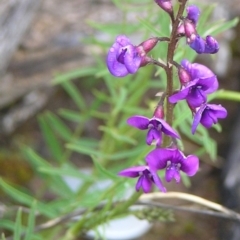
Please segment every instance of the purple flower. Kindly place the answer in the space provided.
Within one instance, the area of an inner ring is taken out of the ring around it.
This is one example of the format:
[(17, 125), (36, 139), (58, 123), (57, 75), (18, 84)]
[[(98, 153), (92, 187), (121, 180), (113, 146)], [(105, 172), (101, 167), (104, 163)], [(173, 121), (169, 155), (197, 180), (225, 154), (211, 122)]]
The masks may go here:
[(186, 157), (184, 155), (179, 149), (166, 148), (164, 149), (156, 149), (150, 152), (146, 157), (146, 161), (149, 167), (149, 169), (151, 173), (155, 173), (159, 170), (164, 169), (166, 169), (165, 178), (167, 182), (169, 182), (173, 179), (175, 179), (177, 183), (179, 183), (181, 178), (180, 173), (181, 170), (189, 176), (194, 176), (197, 171), (199, 167), (199, 161), (198, 157), (194, 155), (190, 155)]
[(207, 97), (207, 93), (208, 94), (212, 93), (217, 90), (218, 86), (218, 81), (216, 77), (210, 69), (203, 65), (195, 63), (191, 64), (188, 60), (183, 60), (181, 64), (184, 69), (186, 70), (189, 75), (191, 80), (184, 85), (183, 84), (181, 90), (169, 97), (169, 101), (172, 103), (176, 103), (181, 100), (186, 99), (189, 105), (194, 108), (198, 107), (202, 104), (206, 102)]
[(192, 126), (192, 133), (194, 134), (196, 131), (198, 124), (201, 123), (204, 127), (209, 128), (214, 124), (215, 124), (218, 122), (218, 118), (225, 118), (227, 115), (227, 110), (223, 107), (221, 105), (209, 104), (203, 104), (198, 110), (195, 115), (194, 118)]
[(141, 62), (141, 58), (138, 53), (135, 46), (133, 46), (128, 38), (124, 35), (119, 35), (116, 39), (115, 43), (113, 44), (108, 53), (106, 61), (107, 65), (108, 68), (111, 74), (117, 77), (123, 77), (129, 74), (133, 74), (136, 73), (140, 66)]
[(119, 173), (118, 175), (125, 177), (132, 178), (139, 177), (139, 178), (136, 184), (136, 191), (138, 191), (142, 188), (145, 193), (149, 193), (150, 192), (152, 188), (152, 184), (156, 184), (159, 189), (164, 192), (166, 192), (166, 190), (157, 174), (156, 173), (152, 174), (149, 170), (149, 167), (147, 166), (136, 166), (124, 170), (120, 172)]
[(197, 24), (199, 16), (200, 16), (200, 11), (198, 7), (194, 5), (190, 5), (192, 6), (187, 7), (187, 19), (191, 20), (195, 25)]
[(209, 54), (214, 54), (218, 52), (219, 50), (219, 45), (217, 41), (212, 36), (208, 36), (207, 35), (206, 40), (201, 37), (198, 35), (193, 39), (195, 40), (190, 42), (189, 46), (199, 54), (204, 54), (202, 53)]
[(154, 117), (149, 119), (149, 118), (142, 116), (141, 116), (135, 115), (137, 116), (133, 116), (128, 119), (127, 122), (130, 126), (132, 126), (141, 130), (144, 130), (149, 129), (148, 134), (147, 132), (146, 143), (149, 145), (151, 145), (154, 140), (156, 141), (156, 145), (159, 146), (160, 146), (162, 138), (161, 133), (162, 132), (167, 135), (176, 138), (180, 138), (177, 132), (162, 119)]

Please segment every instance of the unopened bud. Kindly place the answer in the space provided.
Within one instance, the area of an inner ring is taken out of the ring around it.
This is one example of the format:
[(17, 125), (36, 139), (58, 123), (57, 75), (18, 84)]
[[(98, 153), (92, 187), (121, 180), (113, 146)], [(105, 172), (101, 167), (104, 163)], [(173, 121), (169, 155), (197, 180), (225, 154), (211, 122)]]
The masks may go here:
[(185, 33), (184, 24), (180, 24), (177, 30), (177, 34), (181, 36), (186, 34)]
[(141, 54), (141, 53), (146, 55), (149, 52), (155, 47), (159, 40), (159, 38), (155, 37), (153, 37), (143, 42), (136, 47), (137, 51)]
[(195, 25), (197, 24), (200, 13), (200, 11), (198, 7), (194, 5), (190, 5), (192, 6), (187, 7), (187, 19), (188, 19), (194, 23)]
[(199, 54), (206, 53), (205, 50), (205, 40), (203, 39), (198, 35), (197, 34), (194, 41), (192, 41), (192, 42), (189, 46), (193, 49)]
[(164, 118), (164, 109), (162, 105), (158, 105), (155, 110), (153, 116), (157, 118), (162, 119)]
[(171, 0), (155, 0), (156, 3), (165, 11), (169, 13), (171, 13), (173, 11), (172, 4)]
[(195, 40), (197, 32), (196, 31), (195, 25), (193, 23), (186, 19), (184, 22), (184, 26), (185, 34), (186, 35), (188, 44), (189, 44)]
[(210, 53), (213, 54), (217, 52), (218, 52), (219, 48), (219, 45), (216, 39), (215, 39), (211, 36), (207, 36), (206, 39), (206, 45), (205, 50), (206, 48), (206, 53)]
[(178, 73), (179, 79), (182, 85), (186, 85), (191, 79), (191, 78), (189, 74), (184, 68), (180, 67), (178, 70)]

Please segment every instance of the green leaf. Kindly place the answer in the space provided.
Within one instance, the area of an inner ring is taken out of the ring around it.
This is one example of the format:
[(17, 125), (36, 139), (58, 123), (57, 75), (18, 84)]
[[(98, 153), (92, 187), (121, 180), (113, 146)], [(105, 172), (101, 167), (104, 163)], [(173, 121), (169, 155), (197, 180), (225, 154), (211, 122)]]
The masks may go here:
[(121, 87), (120, 90), (119, 95), (114, 99), (117, 99), (116, 103), (112, 112), (113, 116), (114, 115), (118, 114), (119, 110), (120, 112), (121, 110), (124, 106), (126, 102), (127, 98), (127, 92), (126, 88)]
[[(67, 197), (71, 196), (72, 192), (68, 186), (66, 184), (61, 177), (55, 176), (50, 177), (43, 173), (41, 173), (42, 175), (42, 179), (44, 179), (49, 186), (57, 193), (61, 196), (63, 197)], [(40, 167), (47, 168), (50, 170), (55, 168), (50, 164), (50, 163), (41, 157), (35, 152), (30, 148), (26, 147), (22, 149), (22, 150), (27, 159), (33, 166), (35, 170), (38, 170)]]
[(91, 156), (95, 166), (98, 172), (104, 176), (108, 179), (111, 179), (115, 181), (115, 180), (119, 180), (119, 178), (114, 174), (107, 170), (100, 164), (98, 159), (94, 156), (93, 155)]
[(5, 229), (10, 231), (13, 232), (14, 230), (15, 225), (14, 227), (15, 222), (10, 220), (4, 219), (0, 219), (0, 227), (1, 229)]
[(118, 132), (118, 129), (105, 127), (106, 126), (100, 126), (99, 128), (100, 130), (110, 134), (112, 137), (112, 138), (121, 142), (124, 142), (129, 143), (133, 145), (136, 145), (137, 143), (138, 142), (125, 134), (121, 134), (119, 130)]
[(22, 226), (22, 208), (19, 208), (18, 212), (17, 210), (17, 215), (14, 229), (14, 233), (13, 240), (21, 240)]
[(89, 147), (85, 146), (82, 146), (79, 144), (74, 143), (76, 144), (67, 144), (66, 146), (67, 148), (83, 154), (85, 154), (89, 156), (93, 155), (96, 156), (103, 158), (109, 159), (110, 157), (111, 156), (103, 153), (102, 153), (94, 148)]
[(238, 101), (236, 102), (240, 101), (240, 93), (235, 91), (226, 90), (220, 89), (222, 90), (219, 90), (209, 96), (208, 100), (210, 101), (214, 99), (221, 99), (233, 101)]
[(32, 205), (29, 216), (28, 217), (28, 223), (26, 233), (24, 240), (31, 240), (33, 239), (35, 223), (35, 218), (36, 206), (36, 202), (35, 200), (32, 204)]
[[(30, 207), (36, 200), (31, 196), (18, 190), (7, 183), (2, 179), (0, 177), (0, 185), (2, 190), (12, 198), (18, 202), (26, 205)], [(42, 203), (38, 202), (37, 205), (36, 209), (43, 214), (48, 217), (52, 217), (56, 216), (56, 212), (52, 209), (48, 208), (47, 204)]]
[(47, 121), (48, 119), (50, 126), (51, 124), (52, 129), (54, 129), (56, 133), (60, 135), (64, 140), (69, 141), (72, 139), (73, 133), (71, 131), (57, 116), (50, 112), (47, 112), (46, 115)]
[(61, 145), (56, 136), (52, 128), (47, 120), (45, 115), (41, 115), (43, 116), (39, 116), (38, 119), (42, 133), (49, 149), (52, 154), (53, 158), (59, 162), (63, 161), (62, 160), (63, 152)]
[(235, 27), (238, 23), (239, 20), (238, 17), (235, 18), (229, 21), (225, 22), (216, 23), (212, 26), (208, 27), (208, 28), (204, 34), (204, 35), (208, 36), (206, 35), (216, 35), (229, 29)]
[(77, 168), (70, 167), (70, 165), (66, 165), (59, 168), (53, 168), (53, 169), (42, 167), (39, 168), (39, 171), (46, 174), (50, 175), (65, 176), (69, 176), (78, 178), (84, 180), (86, 182), (90, 182), (94, 181), (94, 177), (86, 174), (81, 171), (76, 169)]
[(70, 82), (66, 82), (62, 83), (62, 86), (64, 89), (69, 95), (81, 111), (85, 111), (87, 108), (86, 103), (84, 98), (78, 89), (73, 83), (69, 81)]
[(55, 77), (53, 81), (53, 84), (61, 84), (70, 80), (74, 79), (88, 76), (92, 76), (96, 74), (98, 71), (99, 70), (95, 68), (97, 67), (92, 67), (90, 68), (78, 69), (74, 71), (66, 72), (68, 73), (61, 74)]
[(68, 120), (79, 123), (81, 122), (85, 122), (87, 120), (88, 116), (84, 115), (81, 115), (79, 111), (75, 111), (67, 109), (61, 109), (57, 112), (59, 112), (59, 116), (60, 115), (67, 120)]

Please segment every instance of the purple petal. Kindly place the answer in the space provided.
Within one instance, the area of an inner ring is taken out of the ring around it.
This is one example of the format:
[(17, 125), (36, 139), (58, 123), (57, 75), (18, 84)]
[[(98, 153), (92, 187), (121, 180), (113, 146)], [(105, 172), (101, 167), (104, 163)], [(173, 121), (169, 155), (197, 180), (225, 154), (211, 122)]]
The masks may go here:
[(226, 118), (227, 116), (227, 110), (223, 107), (220, 105), (212, 104), (208, 104), (207, 107), (211, 109), (213, 112), (214, 110), (214, 112), (218, 119), (219, 118)]
[(200, 78), (198, 81), (197, 85), (203, 86), (202, 87), (202, 89), (208, 94), (215, 92), (218, 88), (218, 81), (215, 75), (212, 75), (212, 76), (204, 78)]
[(117, 77), (123, 77), (130, 73), (128, 71), (124, 64), (118, 62), (117, 57), (119, 46), (120, 48), (119, 44), (115, 43), (114, 43), (112, 47), (110, 49), (108, 53), (106, 61), (109, 72), (113, 75)]
[(132, 178), (138, 177), (140, 174), (141, 173), (147, 169), (148, 169), (148, 166), (133, 166), (133, 167), (125, 169), (119, 172), (118, 175), (121, 176)]
[(202, 104), (206, 102), (206, 96), (205, 92), (200, 89), (196, 87), (194, 88), (192, 88), (187, 97), (188, 98), (186, 98), (189, 105), (194, 108), (198, 107)]
[(200, 54), (204, 53), (205, 49), (205, 42), (198, 34), (193, 42), (192, 40), (192, 42), (188, 45), (199, 54)]
[(211, 36), (207, 36), (206, 39), (205, 53), (215, 54), (216, 53), (219, 51), (219, 45), (217, 41)]
[(200, 121), (203, 126), (207, 128), (213, 127), (212, 126), (212, 125), (217, 123), (218, 120), (214, 113), (215, 112), (213, 112), (210, 110), (206, 108), (205, 107), (204, 113), (203, 111), (202, 117)]
[(167, 161), (172, 159), (173, 155), (174, 155), (174, 151), (171, 149), (154, 149), (145, 157), (146, 161), (149, 167), (151, 172), (153, 171), (151, 170), (155, 171), (166, 168), (167, 164)]
[(180, 137), (176, 131), (166, 122), (162, 119), (158, 119), (162, 126), (162, 129), (161, 129), (163, 133), (169, 136), (180, 139)]
[(142, 130), (148, 129), (149, 121), (149, 119), (143, 116), (139, 116), (135, 115), (137, 116), (133, 116), (129, 118), (128, 118), (127, 122), (129, 125), (139, 129)]
[(188, 65), (188, 70), (192, 78), (192, 80), (196, 79), (205, 78), (211, 77), (215, 75), (210, 69), (205, 66), (201, 64), (195, 63), (191, 64)]
[(128, 45), (131, 45), (131, 43), (129, 39), (124, 35), (120, 35), (116, 37), (116, 42), (122, 47), (124, 47)]
[(188, 69), (190, 69), (192, 64), (186, 59), (183, 59), (181, 62), (181, 66), (189, 72), (190, 70)]
[(194, 174), (198, 171), (199, 165), (199, 161), (198, 157), (193, 155), (190, 155), (182, 161), (181, 165), (180, 170), (184, 172), (189, 176), (191, 176), (196, 175)]
[(151, 145), (154, 140), (156, 141), (156, 145), (159, 146), (161, 145), (161, 141), (162, 139), (160, 131), (155, 128), (150, 128), (147, 134), (146, 141), (147, 144), (150, 145)]
[(159, 189), (160, 191), (165, 192), (166, 192), (166, 189), (162, 183), (161, 179), (159, 177), (156, 172), (152, 171), (154, 172), (151, 171), (151, 173), (153, 177), (154, 182)]
[(136, 73), (140, 66), (141, 61), (141, 57), (138, 54), (135, 47), (132, 45), (128, 45), (127, 48), (127, 52), (126, 50), (125, 56), (124, 63), (129, 73), (133, 74)]
[(206, 106), (206, 104), (204, 104), (204, 105), (200, 107), (198, 111), (196, 113), (193, 120), (192, 129), (192, 133), (193, 135), (196, 131), (198, 124), (199, 124), (202, 117), (203, 111), (205, 110)]
[(149, 176), (145, 175), (141, 176), (143, 177), (142, 184), (142, 188), (144, 192), (145, 193), (149, 193), (151, 191), (152, 185), (152, 181)]
[(179, 170), (174, 164), (172, 165), (171, 165), (166, 169), (165, 178), (167, 182), (169, 182), (173, 179), (175, 179), (177, 183), (179, 183), (181, 178), (180, 175)]
[(142, 186), (143, 181), (144, 177), (144, 175), (143, 175), (141, 176), (140, 176), (137, 182), (135, 187), (137, 192), (138, 191), (139, 191)]
[(168, 99), (170, 103), (176, 103), (181, 100), (186, 99), (187, 96), (189, 91), (189, 87), (187, 87), (170, 96)]
[(187, 18), (192, 21), (192, 22), (196, 24), (198, 21), (198, 19), (200, 15), (200, 11), (198, 7), (194, 5), (190, 5), (192, 6), (187, 7)]

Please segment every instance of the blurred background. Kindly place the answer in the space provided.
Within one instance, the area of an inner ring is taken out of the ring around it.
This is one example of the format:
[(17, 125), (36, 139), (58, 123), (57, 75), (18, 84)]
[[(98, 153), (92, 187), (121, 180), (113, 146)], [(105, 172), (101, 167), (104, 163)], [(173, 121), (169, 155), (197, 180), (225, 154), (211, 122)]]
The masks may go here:
[[(0, 176), (11, 183), (26, 187), (36, 193), (41, 184), (39, 178), (35, 176), (31, 166), (25, 161), (20, 149), (22, 145), (27, 145), (32, 148), (42, 156), (49, 157), (49, 152), (46, 148), (44, 139), (39, 124), (39, 114), (48, 111), (55, 113), (60, 109), (65, 108), (75, 110), (75, 106), (62, 86), (52, 84), (53, 79), (63, 73), (74, 71), (79, 68), (92, 67), (97, 63), (92, 55), (99, 54), (104, 62), (106, 53), (93, 44), (86, 43), (86, 37), (90, 38), (94, 36), (97, 40), (108, 40), (108, 35), (92, 27), (94, 22), (103, 23), (113, 23), (123, 16), (121, 12), (110, 0), (67, 0), (0, 0), (0, 167)], [(240, 164), (240, 110), (238, 102), (223, 101), (219, 102), (226, 107), (229, 114), (228, 118), (221, 122), (223, 130), (221, 134), (212, 129), (210, 135), (218, 142), (218, 158), (213, 162), (206, 155), (201, 166), (201, 171), (193, 178), (191, 187), (170, 185), (169, 190), (185, 191), (225, 205), (236, 210), (240, 210)], [(214, 240), (221, 239), (240, 240), (240, 225), (228, 220), (219, 219), (208, 216), (185, 213), (176, 213), (176, 221), (172, 223), (156, 223), (148, 234), (140, 238), (151, 240), (163, 239), (176, 240), (185, 239)], [(236, 91), (240, 91), (240, 25), (238, 24), (235, 28), (217, 36), (221, 47), (220, 51), (215, 59), (210, 56), (200, 56), (196, 61), (203, 63), (210, 67), (218, 76), (221, 88)], [(229, 20), (240, 15), (240, 7), (239, 0), (231, 1), (219, 1), (217, 6), (214, 10), (212, 18), (218, 20), (224, 18)], [(93, 96), (90, 92), (92, 88), (97, 86), (102, 87), (98, 82), (79, 77), (75, 78), (73, 74), (73, 80), (87, 102), (93, 102)], [(84, 135), (99, 139), (103, 137), (97, 127), (102, 123), (96, 117), (85, 123)], [(80, 167), (90, 166), (88, 156), (81, 156), (81, 162), (78, 154), (73, 154), (70, 160)], [(9, 200), (7, 196), (0, 188), (0, 199), (5, 205)], [(46, 192), (44, 198), (50, 200), (54, 197), (50, 192)], [(190, 144), (186, 146), (187, 152), (198, 147)], [(135, 21), (135, 14), (128, 15), (128, 21)], [(75, 128), (74, 123), (69, 123), (69, 128)], [(208, 5), (210, 1), (205, 1)]]

